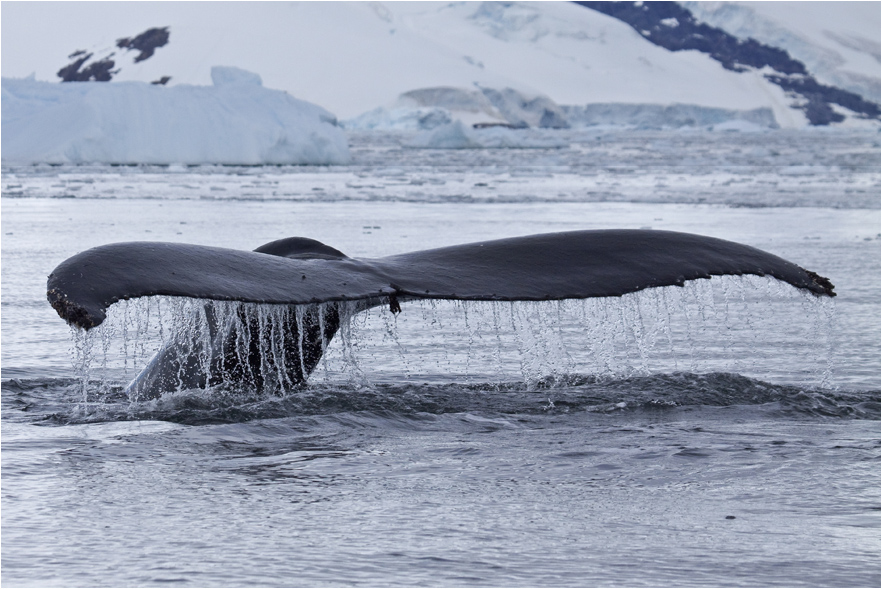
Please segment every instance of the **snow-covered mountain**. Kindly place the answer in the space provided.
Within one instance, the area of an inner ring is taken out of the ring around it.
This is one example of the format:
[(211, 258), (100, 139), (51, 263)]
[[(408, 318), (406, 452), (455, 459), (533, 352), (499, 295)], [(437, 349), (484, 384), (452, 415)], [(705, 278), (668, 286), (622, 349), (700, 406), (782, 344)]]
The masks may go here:
[[(731, 27), (733, 23), (744, 22), (746, 17), (759, 24), (773, 22), (756, 16), (751, 7), (732, 5), (713, 11), (701, 6), (697, 8), (721, 24), (737, 29), (740, 37), (696, 18), (689, 9), (674, 2), (630, 2), (578, 1), (580, 5), (614, 17), (628, 24), (653, 44), (675, 52), (692, 50), (706, 54), (729, 70), (736, 72), (761, 72), (765, 79), (783, 89), (795, 98), (790, 105), (802, 110), (812, 125), (825, 125), (842, 122), (854, 115), (867, 119), (879, 119), (880, 113), (878, 99), (874, 102), (848, 90), (820, 82), (805, 64), (781, 47), (758, 41), (751, 35), (752, 27)], [(851, 50), (857, 47), (867, 48), (866, 44), (846, 43), (843, 48)], [(788, 37), (789, 46), (799, 46), (794, 40)], [(821, 23), (817, 23), (821, 32), (825, 32)], [(798, 5), (789, 12), (799, 12)], [(788, 13), (784, 12), (785, 21)]]
[[(808, 124), (803, 98), (791, 88), (770, 81), (771, 68), (728, 69), (710, 55), (694, 50), (672, 51), (654, 43), (628, 23), (594, 9), (563, 2), (514, 3), (374, 2), (40, 2), (5, 2), (2, 7), (2, 71), (4, 78), (34, 75), (37, 80), (58, 81), (65, 75), (109, 75), (113, 81), (159, 82), (171, 87), (182, 84), (209, 85), (212, 65), (234, 66), (259, 74), (266, 88), (278, 89), (328, 109), (342, 119), (352, 119), (380, 107), (400, 107), (404, 98), (424, 89), (453, 88), (464, 94), (498, 92), (497, 113), (504, 94), (523, 97), (518, 104), (546, 100), (550, 110), (596, 104), (688, 105), (738, 111), (770, 109), (780, 127), (799, 127)], [(753, 37), (791, 52), (819, 80), (879, 103), (879, 3), (789, 2), (787, 12), (733, 3), (685, 4), (698, 19), (739, 38)], [(847, 108), (835, 107), (851, 122), (860, 122)], [(490, 113), (486, 122), (511, 118)], [(411, 106), (431, 110), (431, 103)], [(533, 114), (514, 113), (527, 121)]]
[(853, 92), (878, 104), (880, 100), (880, 39), (880, 4), (876, 2), (812, 2), (798, 3), (773, 1), (753, 2), (681, 2), (699, 20), (721, 29), (743, 40), (751, 38), (764, 44), (786, 50), (791, 57), (802, 62), (819, 82)]

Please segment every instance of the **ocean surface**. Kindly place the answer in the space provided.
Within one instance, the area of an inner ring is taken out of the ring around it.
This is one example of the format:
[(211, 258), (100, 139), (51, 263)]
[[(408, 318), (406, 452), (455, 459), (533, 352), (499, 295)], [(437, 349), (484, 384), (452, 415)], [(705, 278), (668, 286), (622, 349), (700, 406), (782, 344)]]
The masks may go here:
[[(761, 133), (585, 130), (532, 133), (559, 148), (456, 150), (407, 149), (407, 134), (352, 133), (353, 165), (331, 167), (35, 166), (2, 168), (2, 586), (880, 586), (880, 133), (852, 130), (769, 131)], [(72, 331), (45, 301), (45, 277), (64, 259), (90, 247), (118, 241), (174, 241), (243, 249), (295, 234), (317, 239), (354, 257), (374, 257), (472, 241), (556, 231), (606, 228), (647, 228), (693, 232), (741, 242), (779, 255), (831, 279), (839, 296), (822, 300), (765, 277), (718, 278), (616, 298), (542, 303), (406, 302), (397, 316), (382, 307), (354, 316), (308, 384), (272, 394), (228, 386), (177, 392), (152, 401), (130, 402), (122, 390), (175, 328), (174, 321), (193, 301), (157, 298), (115, 305), (105, 326), (86, 335)]]

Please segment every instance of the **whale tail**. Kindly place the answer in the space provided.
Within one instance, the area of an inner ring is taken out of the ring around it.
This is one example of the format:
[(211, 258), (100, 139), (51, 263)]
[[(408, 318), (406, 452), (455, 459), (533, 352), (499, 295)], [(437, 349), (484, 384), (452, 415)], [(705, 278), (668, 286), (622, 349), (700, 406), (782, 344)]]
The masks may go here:
[[(173, 340), (162, 348), (125, 389), (130, 399), (139, 400), (156, 398), (167, 392), (191, 389), (201, 389), (227, 382), (236, 382), (257, 390), (282, 389), (302, 384), (315, 369), (340, 326), (340, 314), (337, 305), (318, 305), (280, 306), (269, 320), (262, 318), (245, 303), (237, 303), (223, 316), (210, 304), (203, 305), (207, 334), (177, 332)], [(292, 259), (343, 259), (345, 254), (315, 240), (294, 237), (267, 243), (254, 251)]]
[[(302, 383), (317, 365), (343, 319), (335, 302), (347, 302), (351, 313), (388, 303), (392, 312), (400, 311), (399, 302), (414, 299), (441, 299), (487, 301), (537, 301), (620, 296), (649, 288), (684, 285), (687, 281), (725, 275), (767, 275), (819, 296), (836, 296), (831, 281), (772, 254), (745, 245), (699, 235), (654, 230), (602, 230), (545, 234), (460, 245), (368, 260), (350, 258), (338, 250), (314, 240), (296, 237), (270, 242), (251, 252), (183, 244), (138, 242), (104, 245), (76, 255), (60, 264), (49, 277), (46, 296), (61, 317), (72, 324), (87, 330), (104, 322), (107, 308), (119, 300), (156, 295), (248, 303), (268, 303), (282, 309), (278, 325), (268, 332), (259, 319), (249, 315), (247, 305), (239, 305), (235, 313), (226, 313), (223, 321), (209, 320), (211, 336), (197, 342), (187, 333), (161, 350), (129, 388), (134, 396), (155, 396), (167, 391), (236, 381), (266, 389), (270, 372), (278, 382)], [(264, 350), (280, 337), (280, 354), (296, 362), (268, 360)], [(180, 354), (180, 349), (191, 349), (191, 354)]]

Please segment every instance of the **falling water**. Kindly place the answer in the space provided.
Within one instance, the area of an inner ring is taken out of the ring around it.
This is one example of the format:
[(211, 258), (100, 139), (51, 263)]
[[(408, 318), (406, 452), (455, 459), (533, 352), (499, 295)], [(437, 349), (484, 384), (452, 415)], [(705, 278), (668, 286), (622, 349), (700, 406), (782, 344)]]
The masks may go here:
[[(404, 303), (400, 314), (391, 313), (388, 304), (366, 309), (366, 303), (346, 302), (292, 306), (164, 297), (152, 297), (120, 302), (109, 309), (107, 321), (91, 331), (73, 330), (72, 353), (82, 404), (100, 403), (103, 397), (129, 382), (157, 351), (166, 347), (176, 351), (179, 381), (186, 384), (189, 371), (201, 372), (210, 386), (214, 377), (230, 370), (229, 359), (212, 351), (222, 339), (245, 370), (248, 380), (262, 383), (262, 395), (286, 396), (301, 385), (290, 377), (292, 367), (308, 372), (302, 335), (294, 347), (286, 343), (286, 326), (293, 321), (301, 335), (309, 321), (318, 321), (322, 359), (309, 380), (314, 383), (341, 383), (359, 387), (381, 382), (422, 381), (483, 383), (521, 380), (528, 385), (564, 383), (575, 374), (615, 379), (674, 372), (735, 372), (772, 381), (797, 379), (813, 385), (830, 386), (832, 371), (833, 303), (772, 279), (747, 276), (694, 281), (686, 286), (647, 290), (619, 297), (541, 302), (498, 302), (414, 300)], [(339, 332), (330, 340), (324, 336), (326, 319), (332, 311), (340, 317)], [(259, 354), (258, 362), (248, 363), (249, 354)]]

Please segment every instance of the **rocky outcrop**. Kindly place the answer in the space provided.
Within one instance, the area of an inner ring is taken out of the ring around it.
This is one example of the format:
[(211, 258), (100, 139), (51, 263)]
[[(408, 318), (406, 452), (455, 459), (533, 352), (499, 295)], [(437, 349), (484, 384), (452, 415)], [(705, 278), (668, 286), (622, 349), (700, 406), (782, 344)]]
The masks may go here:
[[(58, 71), (57, 76), (64, 82), (84, 82), (88, 81), (109, 82), (120, 70), (115, 59), (116, 51), (106, 50), (96, 57), (95, 53), (91, 53), (84, 50), (78, 50), (68, 56), (73, 61)], [(154, 55), (155, 50), (168, 44), (170, 35), (168, 26), (159, 28), (152, 28), (132, 38), (121, 38), (116, 41), (116, 48), (127, 51), (139, 51), (133, 60), (134, 64), (148, 59)], [(164, 81), (156, 84), (165, 85)], [(170, 79), (169, 75), (166, 80)]]
[(134, 59), (135, 64), (151, 57), (157, 48), (165, 46), (169, 40), (169, 27), (164, 27), (160, 28), (152, 28), (132, 38), (124, 38), (118, 39), (116, 44), (119, 49), (136, 50), (140, 52)]

